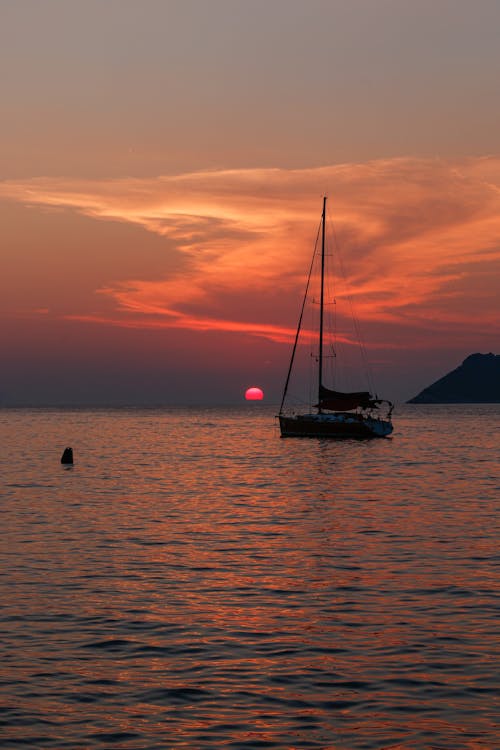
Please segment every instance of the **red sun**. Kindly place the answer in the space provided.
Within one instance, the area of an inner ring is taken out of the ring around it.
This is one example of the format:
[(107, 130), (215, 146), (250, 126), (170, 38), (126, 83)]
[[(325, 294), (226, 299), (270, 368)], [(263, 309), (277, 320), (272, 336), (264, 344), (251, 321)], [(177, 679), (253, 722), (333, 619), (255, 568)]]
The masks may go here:
[(255, 387), (251, 387), (246, 390), (245, 395), (245, 399), (248, 401), (259, 401), (263, 400), (264, 396), (262, 389)]

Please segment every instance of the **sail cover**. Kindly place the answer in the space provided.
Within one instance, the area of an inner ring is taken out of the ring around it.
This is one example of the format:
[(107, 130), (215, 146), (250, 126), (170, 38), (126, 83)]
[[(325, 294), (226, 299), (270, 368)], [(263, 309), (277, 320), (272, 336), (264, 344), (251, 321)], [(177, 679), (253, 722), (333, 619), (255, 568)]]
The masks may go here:
[(329, 389), (321, 385), (319, 393), (319, 402), (317, 406), (322, 409), (347, 411), (355, 409), (359, 407), (364, 408), (372, 408), (377, 405), (376, 401), (372, 398), (370, 392), (356, 392), (344, 393)]

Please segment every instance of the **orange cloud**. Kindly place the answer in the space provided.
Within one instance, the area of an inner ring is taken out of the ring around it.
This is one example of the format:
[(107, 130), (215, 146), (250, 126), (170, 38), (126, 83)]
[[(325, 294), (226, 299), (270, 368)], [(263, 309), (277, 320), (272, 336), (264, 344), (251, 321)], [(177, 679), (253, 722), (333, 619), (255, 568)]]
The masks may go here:
[[(259, 169), (203, 172), (149, 179), (128, 178), (100, 181), (41, 178), (0, 183), (0, 196), (32, 206), (69, 209), (98, 220), (124, 222), (169, 239), (183, 258), (182, 266), (152, 280), (146, 268), (144, 277), (121, 281), (104, 277), (97, 292), (114, 305), (114, 314), (102, 314), (98, 306), (69, 316), (114, 325), (238, 331), (279, 341), (290, 340), (318, 221), (323, 190), (330, 194), (329, 207), (345, 268), (345, 274), (359, 319), (369, 324), (380, 323), (377, 345), (391, 345), (391, 327), (402, 327), (413, 332), (434, 328), (460, 335), (485, 328), (499, 332), (496, 286), (492, 282), (500, 268), (500, 158), (492, 157), (456, 161), (395, 159), (302, 170)], [(336, 291), (337, 299), (347, 292)]]

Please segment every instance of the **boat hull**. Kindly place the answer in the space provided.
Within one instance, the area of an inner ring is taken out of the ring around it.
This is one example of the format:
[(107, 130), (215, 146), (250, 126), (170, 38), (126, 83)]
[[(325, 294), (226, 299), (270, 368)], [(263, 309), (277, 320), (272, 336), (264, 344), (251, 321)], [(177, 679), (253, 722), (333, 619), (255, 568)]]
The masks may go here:
[(332, 438), (362, 438), (385, 437), (392, 433), (393, 427), (390, 420), (363, 416), (359, 414), (339, 413), (335, 414), (308, 414), (288, 416), (279, 415), (281, 437), (309, 437)]

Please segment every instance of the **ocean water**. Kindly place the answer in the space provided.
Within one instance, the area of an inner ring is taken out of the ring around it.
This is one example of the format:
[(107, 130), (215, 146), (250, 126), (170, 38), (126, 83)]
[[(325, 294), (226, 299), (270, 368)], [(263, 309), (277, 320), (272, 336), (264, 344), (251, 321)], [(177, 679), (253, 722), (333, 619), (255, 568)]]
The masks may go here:
[[(396, 410), (393, 438), (363, 442), (280, 438), (273, 410), (260, 404), (230, 409), (0, 410), (1, 491), (0, 514), (0, 747), (5, 748), (186, 748), (190, 750), (268, 748), (477, 750), (499, 748), (499, 590), (500, 406), (404, 406)], [(63, 467), (59, 459), (65, 446), (73, 446), (76, 464)]]

